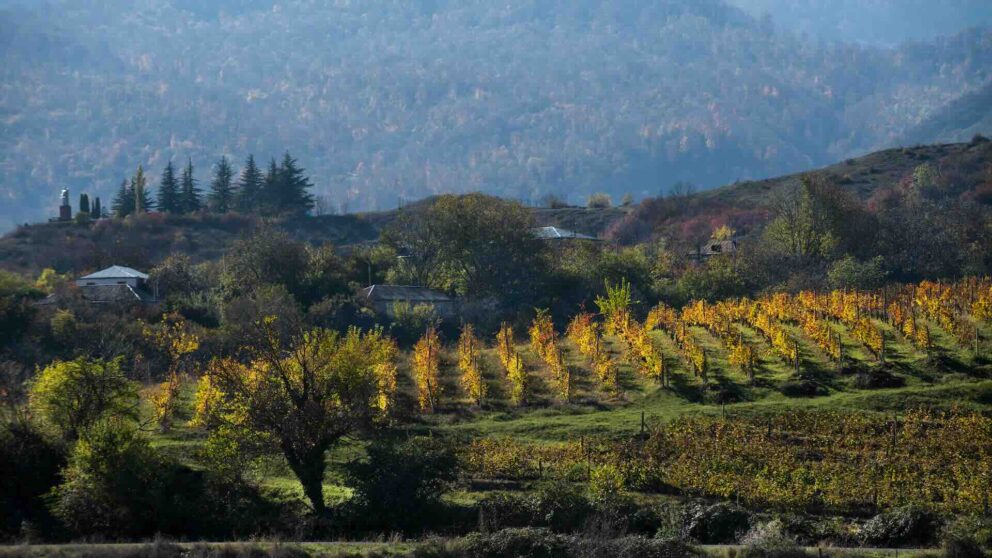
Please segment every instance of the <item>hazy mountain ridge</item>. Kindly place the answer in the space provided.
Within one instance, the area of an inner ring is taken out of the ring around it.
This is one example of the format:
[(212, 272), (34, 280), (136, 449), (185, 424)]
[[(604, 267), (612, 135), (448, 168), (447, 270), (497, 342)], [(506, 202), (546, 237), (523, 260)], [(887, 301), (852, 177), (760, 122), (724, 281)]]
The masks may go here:
[[(907, 130), (962, 94), (986, 84), (992, 64), (992, 34), (977, 31), (893, 50), (844, 45), (816, 45), (770, 28), (717, 0), (624, 3), (516, 1), (503, 5), (444, 1), (336, 3), (229, 0), (210, 3), (172, 0), (112, 1), (86, 8), (77, 0), (55, 0), (41, 6), (19, 2), (0, 14), (0, 26), (18, 31), (2, 44), (4, 90), (0, 97), (0, 196), (0, 227), (54, 212), (55, 194), (63, 185), (108, 197), (124, 175), (140, 162), (155, 176), (168, 159), (192, 157), (202, 181), (219, 155), (268, 157), (289, 149), (313, 175), (320, 193), (359, 209), (389, 208), (400, 200), (446, 191), (484, 190), (509, 197), (536, 199), (549, 192), (572, 195), (573, 202), (596, 190), (655, 194), (679, 179), (710, 185), (806, 169), (897, 142)], [(35, 14), (56, 11), (63, 14), (53, 29)]]

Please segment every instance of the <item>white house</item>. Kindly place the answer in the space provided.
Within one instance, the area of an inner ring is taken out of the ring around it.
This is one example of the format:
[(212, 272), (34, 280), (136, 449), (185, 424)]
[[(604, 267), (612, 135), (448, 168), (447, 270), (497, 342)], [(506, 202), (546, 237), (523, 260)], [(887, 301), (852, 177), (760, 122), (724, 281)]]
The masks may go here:
[(79, 278), (75, 281), (85, 300), (95, 303), (111, 303), (134, 302), (150, 303), (155, 302), (157, 297), (149, 290), (147, 274), (128, 267), (115, 265)]

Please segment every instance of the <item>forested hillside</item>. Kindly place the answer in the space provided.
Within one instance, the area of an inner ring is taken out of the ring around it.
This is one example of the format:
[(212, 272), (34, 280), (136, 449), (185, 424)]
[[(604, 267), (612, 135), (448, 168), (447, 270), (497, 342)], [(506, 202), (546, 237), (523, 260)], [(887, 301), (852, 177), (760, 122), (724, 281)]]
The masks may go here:
[(948, 35), (969, 27), (992, 25), (992, 4), (982, 0), (943, 0), (936, 2), (929, 0), (730, 0), (731, 4), (738, 6), (758, 17), (767, 17), (777, 24), (821, 39), (860, 42), (871, 44), (896, 44), (904, 41), (933, 39), (941, 35)]
[[(981, 30), (890, 49), (842, 44), (822, 45), (716, 0), (676, 0), (631, 2), (519, 0), (499, 3), (444, 0), (337, 2), (238, 0), (46, 1), (3, 0), (0, 11), (0, 228), (54, 214), (58, 190), (65, 186), (106, 198), (141, 163), (155, 175), (171, 157), (181, 164), (190, 156), (203, 174), (223, 153), (240, 162), (253, 153), (261, 162), (290, 150), (313, 177), (317, 195), (350, 209), (384, 209), (433, 193), (481, 190), (512, 198), (539, 199), (552, 192), (578, 202), (594, 191), (656, 195), (681, 179), (707, 186), (807, 169), (892, 143), (955, 99), (986, 85), (992, 65), (992, 37)], [(961, 130), (982, 128), (963, 122)]]

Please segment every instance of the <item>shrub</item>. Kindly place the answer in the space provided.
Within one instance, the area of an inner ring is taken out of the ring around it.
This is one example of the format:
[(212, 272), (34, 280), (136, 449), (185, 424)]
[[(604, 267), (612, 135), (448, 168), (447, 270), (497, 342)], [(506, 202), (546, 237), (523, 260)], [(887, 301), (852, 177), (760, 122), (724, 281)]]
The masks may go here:
[(366, 459), (353, 461), (345, 465), (346, 484), (354, 489), (354, 497), (349, 510), (351, 519), (361, 528), (418, 531), (430, 526), (430, 521), (439, 515), (442, 494), (457, 477), (457, 457), (449, 446), (435, 439), (415, 438), (402, 443), (377, 442), (368, 448)]
[(934, 543), (941, 528), (941, 522), (935, 514), (924, 509), (908, 506), (877, 515), (868, 521), (861, 530), (861, 539), (864, 544), (870, 546), (894, 547), (927, 546)]
[(570, 483), (565, 481), (552, 481), (541, 485), (533, 493), (522, 496), (500, 494), (486, 498), (479, 505), (480, 521), (480, 528), (486, 531), (496, 531), (502, 529), (518, 527), (544, 527), (560, 533), (579, 531), (585, 527), (594, 510), (593, 506), (582, 492)]
[(604, 209), (612, 207), (612, 197), (605, 193), (594, 193), (587, 198), (587, 207), (593, 209)]
[(888, 371), (880, 368), (875, 368), (855, 375), (853, 382), (854, 387), (861, 389), (876, 389), (902, 387), (905, 383), (905, 379), (895, 375)]
[(690, 509), (686, 524), (686, 531), (689, 537), (701, 543), (708, 544), (722, 544), (734, 542), (749, 529), (750, 517), (747, 511), (735, 505), (727, 503), (718, 503), (705, 508), (697, 506), (694, 510)]
[(745, 535), (742, 541), (745, 547), (739, 555), (740, 558), (803, 558), (809, 555), (800, 547), (794, 539), (785, 533), (785, 529), (781, 521), (775, 520), (754, 528)]
[(953, 536), (946, 539), (943, 546), (943, 554), (944, 558), (985, 558), (986, 554), (974, 538), (959, 536)]
[(127, 379), (121, 370), (121, 359), (109, 361), (81, 357), (71, 361), (57, 361), (41, 371), (31, 384), (29, 395), (32, 410), (67, 440), (75, 440), (91, 425), (105, 416), (136, 417), (138, 398), (135, 384)]
[(567, 537), (553, 533), (545, 529), (523, 528), (519, 529), (506, 529), (490, 534), (473, 533), (464, 539), (464, 555), (476, 558), (502, 558), (506, 557), (527, 558), (569, 558), (570, 554)]
[(802, 380), (795, 380), (787, 381), (782, 384), (780, 389), (783, 394), (789, 397), (814, 397), (825, 394), (821, 385), (812, 380), (804, 379)]
[(215, 516), (219, 511), (206, 506), (203, 496), (205, 491), (203, 474), (184, 467), (159, 455), (133, 424), (117, 419), (108, 419), (93, 425), (76, 444), (70, 455), (68, 465), (62, 474), (64, 481), (53, 490), (52, 511), (74, 534), (87, 536), (134, 537), (163, 533), (188, 536), (197, 534), (197, 524)]
[(46, 530), (52, 527), (52, 519), (44, 505), (43, 497), (58, 481), (60, 471), (67, 460), (64, 447), (49, 440), (26, 421), (16, 420), (0, 424), (0, 511), (0, 538), (12, 536), (25, 524)]

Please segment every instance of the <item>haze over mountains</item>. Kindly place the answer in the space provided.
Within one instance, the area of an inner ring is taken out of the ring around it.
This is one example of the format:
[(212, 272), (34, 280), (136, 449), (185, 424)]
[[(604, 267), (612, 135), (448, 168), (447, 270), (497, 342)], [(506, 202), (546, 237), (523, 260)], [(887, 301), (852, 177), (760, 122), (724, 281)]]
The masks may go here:
[(65, 186), (108, 199), (121, 180), (141, 164), (156, 178), (168, 160), (192, 158), (203, 183), (213, 162), (225, 153), (239, 163), (250, 153), (263, 160), (289, 150), (311, 174), (318, 194), (351, 209), (377, 209), (434, 193), (478, 190), (532, 201), (553, 192), (578, 202), (594, 191), (656, 195), (681, 179), (706, 186), (803, 170), (890, 145), (962, 140), (989, 130), (992, 32), (974, 26), (992, 22), (988, 3), (968, 0), (928, 3), (913, 0), (833, 1), (734, 0), (735, 7), (718, 0), (506, 0), (380, 0), (323, 2), (312, 0), (106, 0), (95, 4), (81, 0), (0, 0), (0, 230), (53, 214), (58, 190)]

